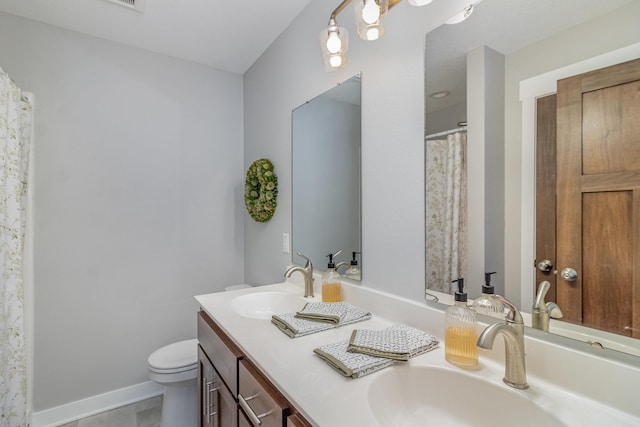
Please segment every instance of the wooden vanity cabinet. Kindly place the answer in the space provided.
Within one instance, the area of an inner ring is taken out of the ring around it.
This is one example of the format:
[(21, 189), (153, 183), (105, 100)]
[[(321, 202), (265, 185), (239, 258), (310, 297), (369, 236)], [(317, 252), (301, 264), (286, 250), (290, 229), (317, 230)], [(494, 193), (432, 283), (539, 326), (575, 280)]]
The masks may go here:
[(199, 345), (199, 367), (200, 427), (238, 427), (238, 407), (236, 398), (238, 391), (238, 362), (243, 356), (241, 351), (208, 315), (201, 311), (198, 315), (197, 329)]
[(213, 365), (203, 350), (201, 346), (198, 346), (199, 373), (198, 382), (200, 401), (200, 427), (235, 427), (237, 424), (237, 406), (234, 398), (215, 369)]
[(309, 423), (298, 415), (294, 419), (290, 416), (296, 412), (283, 396), (245, 356), (237, 346), (205, 312), (199, 311), (198, 316), (199, 365), (200, 427), (310, 427)]
[(236, 345), (208, 315), (201, 310), (198, 314), (198, 340), (205, 353), (212, 362), (216, 370), (219, 374), (233, 396), (237, 396), (238, 390), (238, 362), (244, 355)]
[(286, 427), (313, 427), (310, 423), (299, 414), (293, 414), (288, 417), (287, 418), (287, 422)]
[(242, 415), (240, 418), (250, 422), (249, 426), (258, 427), (282, 427), (291, 411), (290, 405), (275, 387), (247, 360), (241, 360), (239, 366), (239, 386), (238, 401)]

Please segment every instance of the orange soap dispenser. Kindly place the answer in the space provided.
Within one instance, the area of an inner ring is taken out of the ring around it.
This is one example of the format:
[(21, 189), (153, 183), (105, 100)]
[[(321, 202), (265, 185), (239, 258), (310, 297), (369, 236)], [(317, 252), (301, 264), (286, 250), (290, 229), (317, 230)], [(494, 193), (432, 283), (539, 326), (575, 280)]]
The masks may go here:
[(324, 272), (322, 276), (322, 302), (338, 302), (342, 301), (342, 296), (340, 279), (340, 275), (335, 269), (334, 254), (328, 254), (329, 261), (327, 267), (327, 271)]
[(458, 290), (455, 294), (455, 304), (447, 308), (445, 312), (445, 357), (448, 362), (458, 367), (468, 369), (473, 369), (478, 367), (478, 352), (477, 341), (478, 337), (476, 312), (467, 306), (467, 295), (464, 291), (464, 279), (460, 278), (452, 282), (458, 284)]

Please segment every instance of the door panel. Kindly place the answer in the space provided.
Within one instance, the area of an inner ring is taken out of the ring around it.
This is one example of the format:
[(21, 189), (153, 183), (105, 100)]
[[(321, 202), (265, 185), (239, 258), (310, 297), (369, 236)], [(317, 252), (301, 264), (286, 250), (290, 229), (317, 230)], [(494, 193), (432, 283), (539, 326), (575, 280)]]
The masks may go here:
[[(536, 268), (536, 285), (545, 280), (551, 284), (544, 301), (556, 301), (556, 276), (555, 272), (556, 258), (556, 113), (557, 105), (556, 94), (537, 99), (536, 109), (537, 118), (536, 123), (536, 256), (534, 268)], [(551, 262), (552, 267), (550, 271), (543, 271), (536, 267), (543, 259)]]
[[(536, 249), (536, 263), (547, 258), (555, 265), (551, 272), (537, 272), (536, 283), (546, 279), (553, 284), (546, 300), (554, 301), (554, 270), (570, 266), (579, 273), (575, 283), (558, 280), (556, 298), (567, 320), (616, 333), (640, 337), (640, 237), (640, 110), (640, 61), (636, 60), (568, 79), (559, 82), (558, 107), (554, 106), (555, 95), (539, 99), (537, 104)], [(549, 113), (557, 109), (557, 118)], [(556, 202), (559, 210), (556, 219)]]
[(640, 234), (640, 97), (640, 59), (558, 81), (557, 123), (556, 204), (557, 270), (570, 267), (578, 271), (578, 279), (572, 282), (559, 280), (557, 284), (557, 301), (567, 320), (615, 333), (640, 337)]
[(557, 243), (556, 250), (558, 271), (567, 268), (572, 268), (578, 272), (578, 278), (572, 282), (559, 280), (557, 288), (557, 301), (562, 310), (565, 320), (582, 324), (582, 214), (581, 210), (582, 202), (581, 182), (582, 170), (582, 146), (581, 141), (582, 102), (581, 82), (579, 76), (558, 81), (557, 130), (557, 173), (556, 192), (557, 214)]
[(583, 97), (583, 127), (583, 171), (585, 175), (635, 171), (640, 170), (640, 144), (637, 139), (640, 132), (640, 81), (636, 81), (585, 93)]
[(632, 324), (633, 268), (632, 248), (633, 242), (633, 225), (632, 192), (619, 192), (585, 193), (583, 200), (583, 234), (585, 243), (583, 249), (583, 325), (617, 333), (624, 333), (624, 327)]

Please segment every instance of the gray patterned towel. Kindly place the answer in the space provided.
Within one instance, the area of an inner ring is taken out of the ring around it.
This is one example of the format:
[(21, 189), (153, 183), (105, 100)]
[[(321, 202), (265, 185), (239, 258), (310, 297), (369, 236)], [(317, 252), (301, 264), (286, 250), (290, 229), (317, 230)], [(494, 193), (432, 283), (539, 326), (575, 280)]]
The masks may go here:
[(353, 353), (347, 352), (348, 340), (339, 342), (319, 347), (312, 351), (321, 358), (337, 371), (344, 376), (354, 378), (358, 378), (377, 371), (393, 364), (394, 360), (377, 357), (359, 353)]
[(371, 313), (347, 303), (341, 303), (344, 304), (345, 310), (338, 323), (331, 323), (308, 320), (297, 317), (295, 313), (288, 313), (272, 316), (271, 322), (276, 325), (279, 329), (291, 338), (295, 338), (326, 330), (335, 328), (354, 323), (367, 320), (371, 318)]
[(353, 330), (347, 350), (348, 352), (361, 353), (373, 356), (382, 357), (397, 360), (406, 361), (413, 357), (431, 350), (438, 346), (439, 342), (437, 338), (430, 334), (403, 324), (397, 324), (388, 328), (376, 331), (370, 330)]
[(287, 313), (279, 315), (273, 315), (271, 321), (274, 324), (283, 332), (291, 338), (295, 338), (330, 329), (334, 329), (335, 325), (329, 323), (312, 321), (296, 317), (294, 313)]
[(297, 318), (338, 324), (347, 311), (347, 304), (343, 302), (309, 302), (299, 311), (295, 315)]

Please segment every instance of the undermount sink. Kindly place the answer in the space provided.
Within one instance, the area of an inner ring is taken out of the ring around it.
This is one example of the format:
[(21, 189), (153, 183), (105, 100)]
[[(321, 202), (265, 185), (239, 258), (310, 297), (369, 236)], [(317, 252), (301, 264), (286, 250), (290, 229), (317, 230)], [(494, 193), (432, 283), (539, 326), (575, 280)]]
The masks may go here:
[(495, 383), (466, 372), (437, 367), (418, 367), (404, 366), (383, 373), (371, 383), (368, 393), (368, 402), (375, 417), (381, 426), (390, 427), (434, 426), (443, 427), (483, 426), (492, 427), (529, 426), (561, 427), (565, 425), (527, 397), (527, 393), (534, 393), (530, 390), (519, 390), (511, 389), (502, 383)]
[(272, 315), (277, 314), (281, 314), (289, 312), (298, 311), (303, 308), (306, 301), (302, 296), (284, 292), (258, 292), (239, 296), (231, 299), (231, 306), (232, 310), (241, 315), (246, 317), (258, 319), (271, 319)]

